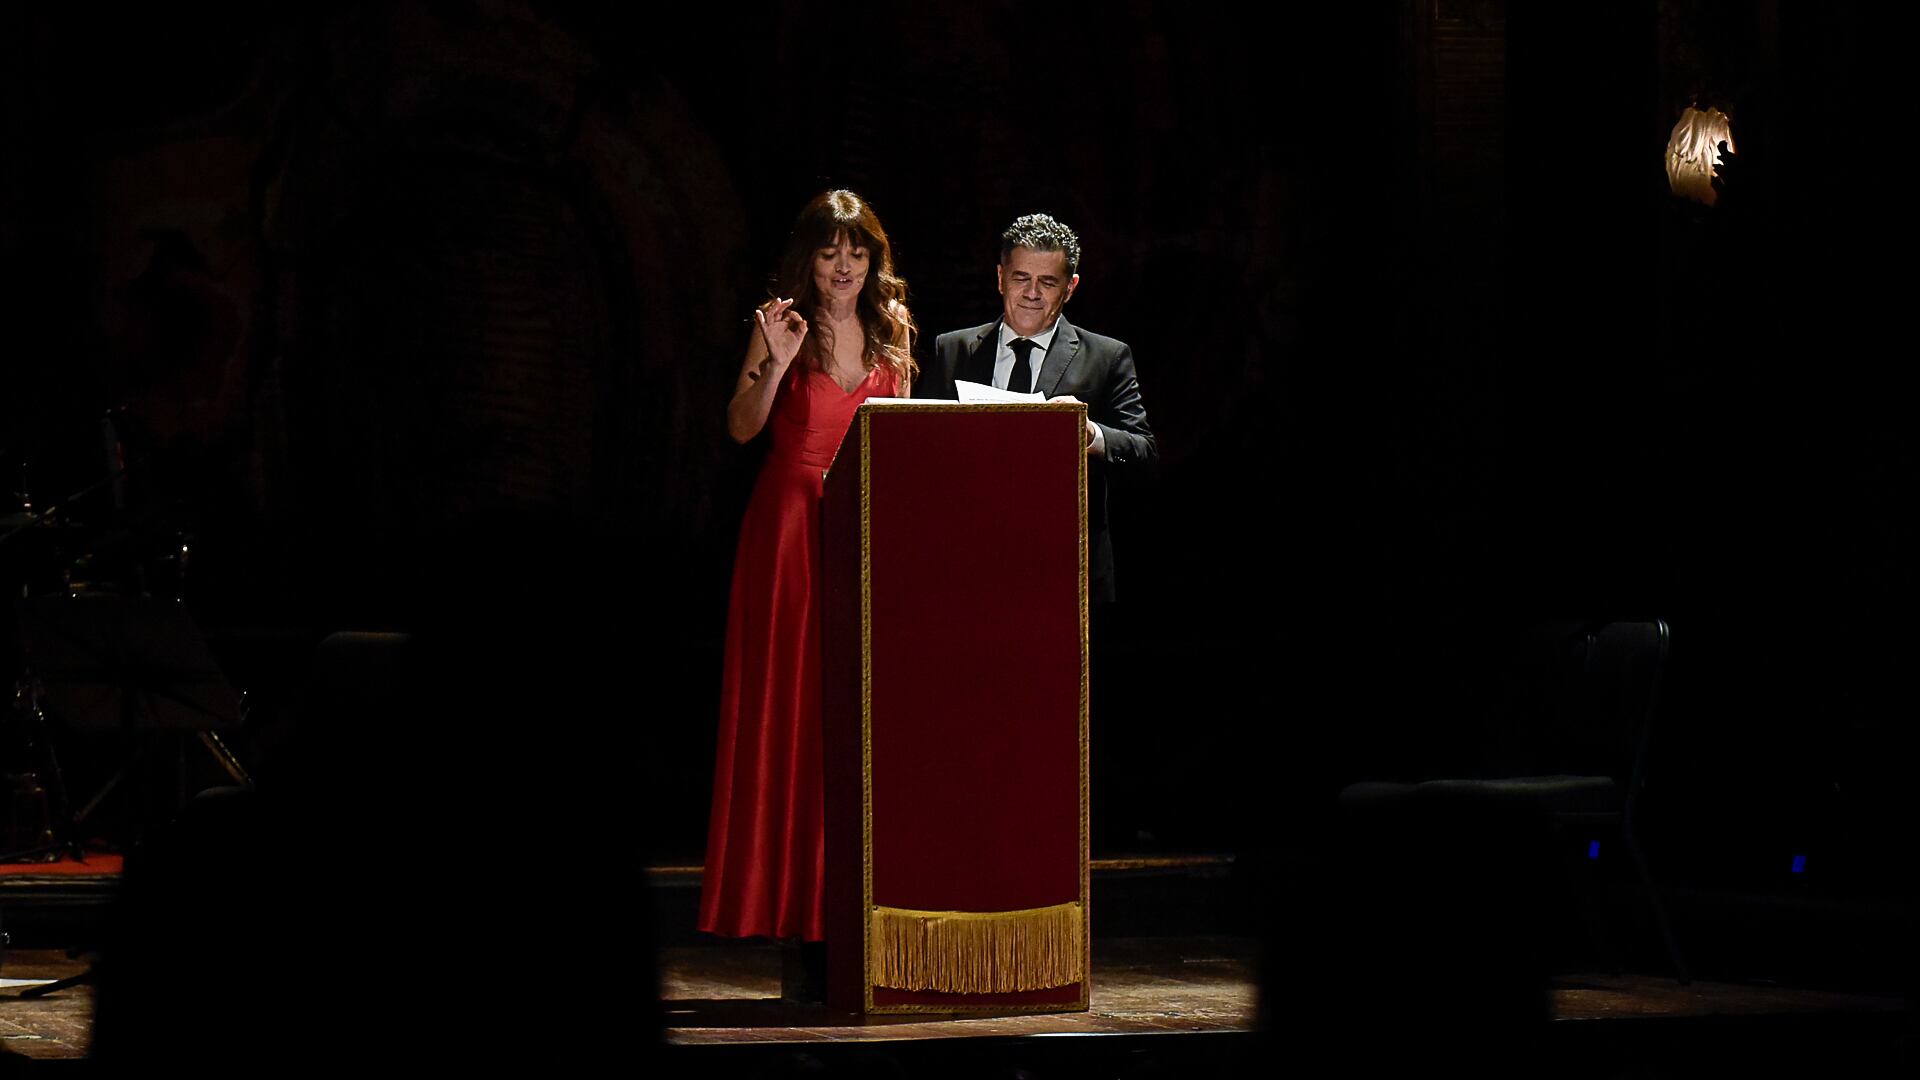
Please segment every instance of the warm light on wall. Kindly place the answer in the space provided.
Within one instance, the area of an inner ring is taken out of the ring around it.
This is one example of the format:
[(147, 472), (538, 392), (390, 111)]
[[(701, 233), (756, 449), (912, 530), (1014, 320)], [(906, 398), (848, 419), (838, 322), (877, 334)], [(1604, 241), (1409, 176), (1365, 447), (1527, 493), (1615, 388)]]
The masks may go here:
[(1690, 107), (1683, 111), (1670, 136), (1666, 154), (1666, 171), (1674, 194), (1712, 206), (1718, 196), (1712, 185), (1714, 168), (1720, 161), (1718, 143), (1725, 141), (1729, 152), (1736, 151), (1727, 116), (1713, 107), (1703, 110)]

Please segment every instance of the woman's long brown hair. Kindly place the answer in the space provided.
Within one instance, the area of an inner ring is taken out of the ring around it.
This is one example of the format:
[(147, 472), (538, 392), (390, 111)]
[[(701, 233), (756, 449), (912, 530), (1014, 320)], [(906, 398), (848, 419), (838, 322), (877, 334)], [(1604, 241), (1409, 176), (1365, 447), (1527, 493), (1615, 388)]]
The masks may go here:
[(869, 252), (868, 274), (855, 305), (866, 340), (863, 355), (889, 367), (903, 384), (918, 371), (911, 350), (917, 330), (905, 301), (908, 285), (894, 271), (890, 243), (880, 221), (865, 201), (849, 190), (824, 191), (808, 203), (795, 220), (775, 282), (774, 296), (794, 298), (793, 308), (810, 319), (810, 330), (801, 347), (801, 357), (815, 369), (824, 370), (832, 351), (832, 334), (824, 319), (815, 318), (822, 302), (814, 283), (813, 264), (815, 254), (843, 236)]

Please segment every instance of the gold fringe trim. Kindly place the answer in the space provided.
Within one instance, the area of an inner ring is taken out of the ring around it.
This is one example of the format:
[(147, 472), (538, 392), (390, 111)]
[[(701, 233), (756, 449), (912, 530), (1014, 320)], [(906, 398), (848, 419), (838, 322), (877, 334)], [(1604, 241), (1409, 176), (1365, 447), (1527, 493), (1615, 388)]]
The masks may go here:
[(1085, 921), (1083, 907), (1076, 902), (1032, 909), (998, 912), (924, 911), (874, 906), (871, 915), (871, 984), (897, 989), (979, 994), (1048, 989), (1085, 981)]

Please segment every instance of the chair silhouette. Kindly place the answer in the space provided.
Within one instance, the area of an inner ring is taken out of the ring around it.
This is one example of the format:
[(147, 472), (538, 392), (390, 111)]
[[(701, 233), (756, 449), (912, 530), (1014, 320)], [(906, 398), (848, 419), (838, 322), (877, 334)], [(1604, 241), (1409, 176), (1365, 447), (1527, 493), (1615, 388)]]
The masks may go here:
[[(1639, 833), (1637, 816), (1648, 781), (1648, 744), (1659, 712), (1670, 638), (1668, 623), (1659, 618), (1543, 624), (1528, 635), (1509, 674), (1511, 731), (1506, 732), (1505, 765), (1524, 765), (1526, 774), (1404, 783), (1369, 781), (1348, 785), (1339, 796), (1343, 813), (1392, 811), (1397, 806), (1412, 814), (1452, 800), (1497, 805), (1504, 802), (1547, 814), (1562, 838), (1617, 828), (1654, 918), (1676, 977), (1683, 985), (1691, 981), (1660, 890), (1650, 872)], [(1597, 931), (1597, 919), (1588, 900), (1589, 929)]]

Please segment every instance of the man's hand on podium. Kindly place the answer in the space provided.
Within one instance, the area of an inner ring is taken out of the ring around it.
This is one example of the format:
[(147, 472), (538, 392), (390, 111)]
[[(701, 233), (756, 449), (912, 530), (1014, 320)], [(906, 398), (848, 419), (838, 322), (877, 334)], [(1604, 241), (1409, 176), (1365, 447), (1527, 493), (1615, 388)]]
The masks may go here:
[[(1104, 444), (1099, 427), (1091, 420), (1086, 420), (1087, 438), (1086, 448), (1088, 453), (1095, 456), (1104, 456)], [(1080, 403), (1079, 398), (1069, 395), (1059, 395), (1048, 399), (1048, 403)]]

